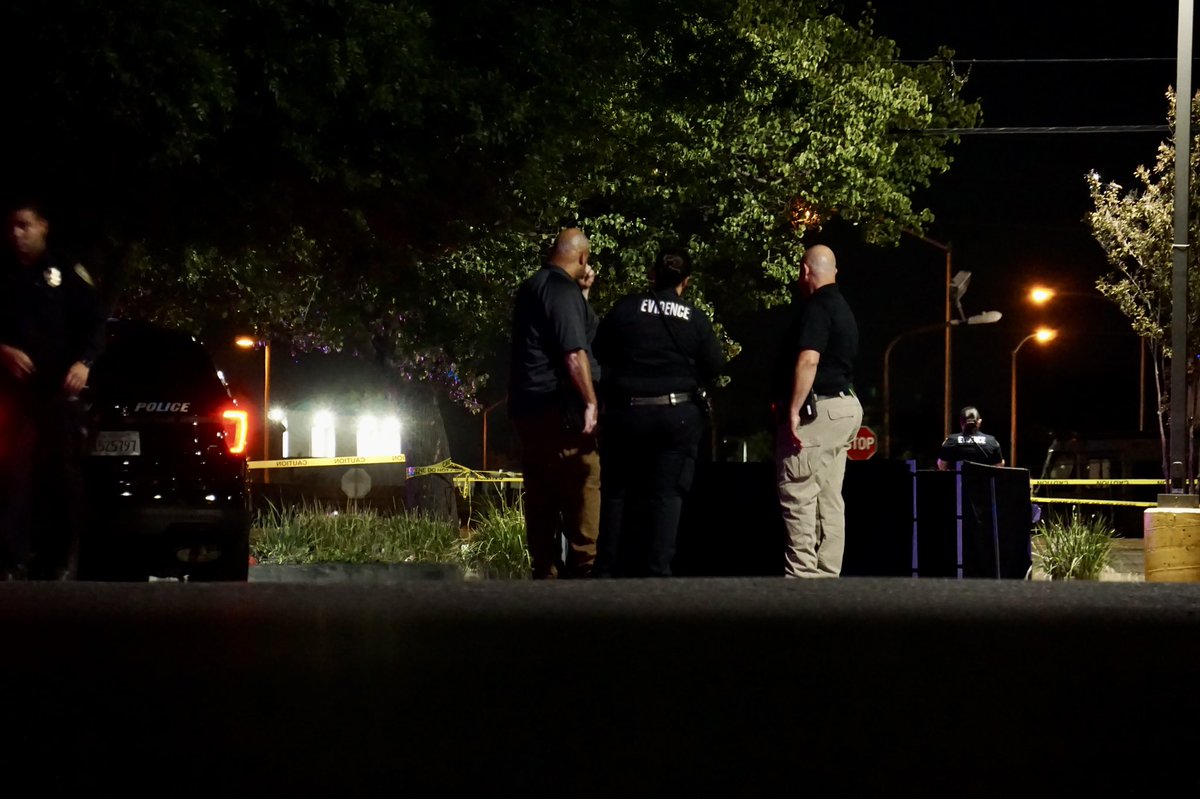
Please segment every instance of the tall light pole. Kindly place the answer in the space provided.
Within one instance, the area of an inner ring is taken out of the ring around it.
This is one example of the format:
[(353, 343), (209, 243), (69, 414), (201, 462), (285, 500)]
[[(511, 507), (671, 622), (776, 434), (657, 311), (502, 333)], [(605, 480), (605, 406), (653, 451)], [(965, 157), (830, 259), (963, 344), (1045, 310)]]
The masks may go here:
[(1040, 343), (1045, 343), (1056, 337), (1057, 331), (1046, 328), (1041, 328), (1036, 331), (1024, 337), (1012, 351), (1011, 365), (1010, 424), (1010, 466), (1016, 466), (1017, 436), (1017, 355), (1022, 346), (1030, 340), (1035, 339)]
[(884, 459), (890, 459), (891, 438), (890, 413), (891, 404), (890, 397), (890, 356), (893, 348), (903, 339), (922, 333), (930, 332), (963, 324), (971, 325), (982, 324), (989, 324), (997, 322), (1003, 317), (999, 311), (988, 311), (968, 318), (964, 321), (952, 319), (942, 323), (928, 325), (904, 332), (892, 339), (885, 349), (883, 369), (884, 437)]
[(926, 243), (943, 252), (945, 257), (944, 336), (944, 406), (943, 410), (944, 428), (943, 437), (949, 437), (952, 421), (951, 410), (952, 402), (951, 329), (953, 325), (951, 288), (953, 272), (952, 267), (952, 247), (950, 243), (943, 243), (911, 230), (905, 229), (907, 234)]
[[(270, 398), (270, 345), (269, 340), (259, 340), (248, 337), (239, 337), (234, 343), (244, 349), (251, 349), (259, 345), (263, 347), (264, 363), (264, 372), (263, 403), (262, 410), (263, 460), (270, 460), (270, 424), (269, 420)], [(262, 470), (264, 484), (269, 482), (269, 470)]]

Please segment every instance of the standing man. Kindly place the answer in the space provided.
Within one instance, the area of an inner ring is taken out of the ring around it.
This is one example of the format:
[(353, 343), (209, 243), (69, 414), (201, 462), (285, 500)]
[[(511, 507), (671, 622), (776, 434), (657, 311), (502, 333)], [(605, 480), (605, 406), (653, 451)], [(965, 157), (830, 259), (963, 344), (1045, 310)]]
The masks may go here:
[(0, 439), (4, 442), (0, 455), (0, 575), (8, 579), (71, 579), (82, 519), (81, 434), (82, 414), (77, 400), (103, 343), (105, 316), (91, 277), (82, 265), (63, 259), (48, 248), (49, 222), (37, 203), (24, 203), (11, 207), (7, 216), (8, 255), (0, 271)]
[[(534, 579), (577, 578), (590, 576), (595, 558), (600, 506), (600, 465), (596, 442), (598, 407), (590, 361), (587, 302), (578, 282), (586, 276), (591, 244), (578, 228), (568, 228), (559, 233), (546, 264), (518, 288), (513, 324), (508, 410), (522, 444), (527, 540)], [(559, 536), (565, 536), (568, 551), (564, 560)]]
[(785, 577), (837, 577), (841, 571), (845, 539), (845, 504), (841, 494), (848, 449), (862, 421), (862, 407), (853, 392), (853, 363), (859, 346), (856, 319), (836, 283), (836, 260), (832, 249), (820, 244), (806, 249), (798, 286), (801, 298), (794, 320), (785, 337), (774, 376), (777, 488), (787, 532)]
[(602, 320), (596, 339), (596, 354), (604, 371), (604, 424), (601, 523), (595, 574), (601, 577), (631, 576), (670, 577), (684, 493), (690, 489), (705, 421), (697, 393), (717, 378), (725, 359), (705, 312), (681, 299), (693, 269), (689, 255), (679, 248), (661, 251), (651, 272), (653, 290), (624, 296)]
[(965, 406), (960, 413), (961, 434), (948, 437), (941, 445), (937, 465), (938, 470), (952, 470), (958, 462), (966, 461), (989, 465), (1004, 466), (1005, 462), (1000, 444), (993, 436), (981, 432), (982, 419), (977, 408), (973, 406)]

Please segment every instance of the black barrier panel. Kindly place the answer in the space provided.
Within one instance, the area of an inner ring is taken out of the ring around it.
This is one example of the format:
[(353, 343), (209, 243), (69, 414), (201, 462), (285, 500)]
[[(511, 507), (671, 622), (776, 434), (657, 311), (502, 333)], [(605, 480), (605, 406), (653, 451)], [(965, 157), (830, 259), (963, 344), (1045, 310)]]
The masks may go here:
[(775, 487), (775, 468), (772, 462), (736, 462), (728, 463), (698, 462), (692, 490), (685, 499), (677, 542), (677, 552), (672, 568), (674, 574), (681, 576), (778, 576), (783, 574), (783, 552), (785, 533)]
[(963, 548), (964, 576), (1025, 579), (1031, 564), (1030, 540), (1032, 525), (1029, 473), (1026, 469), (996, 467), (967, 462), (962, 464)]
[(959, 576), (959, 547), (958, 524), (959, 507), (958, 488), (958, 475), (952, 471), (920, 470), (915, 473), (917, 520), (917, 572), (919, 577), (932, 577), (951, 578)]
[[(723, 463), (698, 463), (694, 486), (684, 504), (673, 571), (678, 576), (775, 576), (783, 574), (783, 553), (786, 534), (778, 503), (773, 462)], [(843, 570), (845, 576), (911, 576), (914, 511), (912, 473), (907, 461), (880, 461), (848, 462), (843, 494), (846, 501), (846, 549)]]
[(924, 577), (1010, 578), (1022, 579), (1027, 575), (1030, 564), (1031, 507), (1028, 470), (963, 463), (961, 472), (920, 471), (916, 472), (918, 529), (918, 575)]
[(848, 462), (843, 490), (846, 506), (846, 546), (842, 574), (846, 576), (911, 576), (915, 510), (913, 483), (913, 467), (910, 462), (899, 460), (870, 459)]

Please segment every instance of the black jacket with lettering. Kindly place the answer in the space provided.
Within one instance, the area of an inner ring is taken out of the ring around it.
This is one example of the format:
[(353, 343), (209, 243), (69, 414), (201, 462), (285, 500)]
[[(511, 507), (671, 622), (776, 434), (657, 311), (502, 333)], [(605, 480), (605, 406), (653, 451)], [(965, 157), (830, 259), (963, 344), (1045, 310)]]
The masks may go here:
[(611, 400), (636, 396), (657, 396), (678, 392), (690, 392), (713, 381), (726, 362), (707, 315), (669, 290), (631, 294), (621, 298), (600, 323), (594, 346), (596, 357), (603, 368), (605, 397)]
[(74, 261), (47, 254), (37, 263), (25, 267), (10, 257), (0, 267), (0, 342), (24, 351), (32, 359), (35, 369), (34, 381), (42, 390), (57, 390), (70, 366), (80, 360), (90, 366), (103, 347), (105, 312), (90, 275)]

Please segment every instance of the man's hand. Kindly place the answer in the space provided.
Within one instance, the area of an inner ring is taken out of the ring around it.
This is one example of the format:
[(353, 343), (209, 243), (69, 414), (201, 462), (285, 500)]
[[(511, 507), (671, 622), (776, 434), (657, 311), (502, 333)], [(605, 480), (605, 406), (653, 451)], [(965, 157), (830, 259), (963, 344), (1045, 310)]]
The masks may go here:
[(9, 345), (0, 344), (0, 365), (16, 379), (23, 380), (30, 376), (35, 370), (32, 360), (25, 352)]
[(586, 265), (583, 275), (577, 281), (585, 299), (589, 298), (590, 289), (595, 281), (596, 273), (590, 265)]
[(789, 416), (789, 430), (793, 443), (797, 449), (802, 449), (803, 445), (797, 434), (797, 430), (801, 426), (802, 421), (798, 413), (791, 413)]
[(65, 391), (71, 396), (77, 396), (86, 384), (90, 371), (88, 366), (81, 362), (76, 362), (69, 369), (63, 384)]
[(582, 433), (585, 435), (593, 435), (596, 431), (598, 420), (598, 406), (595, 402), (585, 405), (583, 421), (583, 428)]

